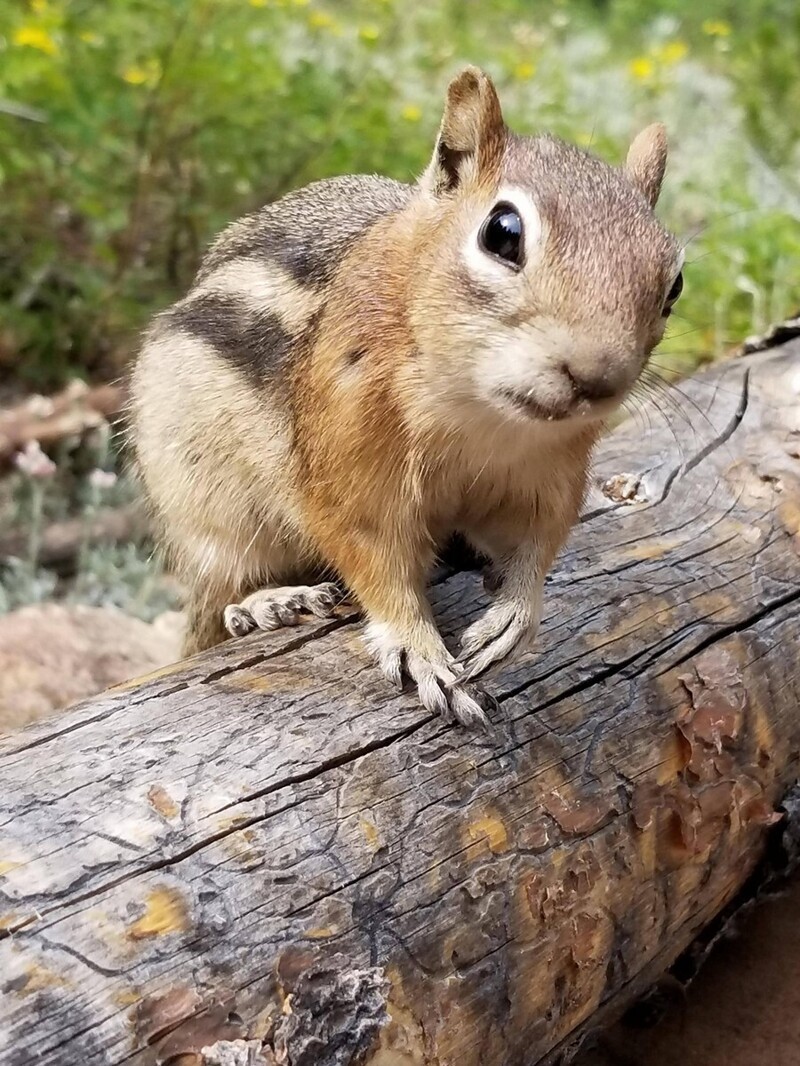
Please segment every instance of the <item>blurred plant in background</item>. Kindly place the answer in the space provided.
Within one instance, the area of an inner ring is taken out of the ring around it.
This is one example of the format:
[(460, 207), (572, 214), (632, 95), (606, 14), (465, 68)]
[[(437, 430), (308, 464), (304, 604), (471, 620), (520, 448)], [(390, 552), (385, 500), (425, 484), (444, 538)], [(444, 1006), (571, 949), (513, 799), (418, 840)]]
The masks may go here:
[(792, 0), (715, 0), (700, 6), (685, 0), (561, 0), (220, 0), (0, 0), (0, 364), (5, 378), (51, 388), (71, 374), (113, 374), (122, 366), (147, 316), (187, 285), (206, 241), (229, 219), (314, 178), (344, 172), (379, 171), (408, 181), (421, 171), (430, 152), (447, 79), (466, 59), (484, 65), (496, 78), (510, 124), (522, 131), (552, 130), (619, 161), (632, 134), (650, 119), (663, 119), (671, 132), (672, 158), (662, 214), (689, 244), (686, 297), (666, 349), (677, 364), (689, 366), (794, 308), (800, 247), (800, 7)]
[[(55, 461), (33, 440), (16, 454), (11, 473), (0, 480), (0, 614), (26, 604), (57, 599), (69, 604), (112, 605), (148, 621), (177, 606), (180, 591), (154, 558), (147, 538), (140, 535), (139, 523), (126, 527), (124, 516), (140, 506), (137, 484), (126, 472), (119, 476), (110, 467), (119, 466), (118, 444), (107, 421), (101, 418), (95, 428), (80, 439), (65, 439), (54, 449)], [(112, 512), (121, 517), (112, 527), (120, 528), (123, 536), (99, 538), (91, 532), (97, 520)], [(60, 546), (55, 563), (43, 542), (47, 530), (60, 530)]]
[[(49, 390), (78, 375), (101, 380), (120, 373), (147, 318), (187, 287), (206, 242), (228, 221), (315, 178), (347, 172), (377, 172), (412, 181), (426, 165), (439, 120), (446, 81), (467, 60), (486, 67), (498, 84), (507, 120), (519, 132), (551, 131), (621, 162), (630, 138), (649, 121), (663, 120), (670, 133), (671, 161), (660, 214), (687, 243), (686, 291), (656, 365), (683, 372), (797, 308), (800, 285), (800, 7), (795, 0), (711, 0), (703, 5), (673, 0), (264, 0), (0, 0), (0, 398), (31, 388)], [(56, 466), (33, 447), (19, 457), (16, 472), (0, 481), (0, 527), (23, 529), (26, 546), (4, 569), (0, 583), (0, 610), (53, 596), (93, 603), (112, 602), (148, 619), (174, 602), (174, 591), (151, 561), (147, 544), (81, 542), (74, 578), (67, 582), (39, 563), (42, 530), (50, 523), (78, 516), (88, 529), (100, 507), (125, 506), (136, 494), (129, 477), (113, 478), (119, 459), (103, 422), (88, 449), (51, 454)]]

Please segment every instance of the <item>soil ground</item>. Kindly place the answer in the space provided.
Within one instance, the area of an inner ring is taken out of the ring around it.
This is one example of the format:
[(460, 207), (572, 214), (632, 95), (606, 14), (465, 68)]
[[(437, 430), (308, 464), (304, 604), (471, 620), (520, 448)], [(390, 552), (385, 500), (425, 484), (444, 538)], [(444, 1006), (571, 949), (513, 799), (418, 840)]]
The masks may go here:
[(761, 902), (740, 924), (737, 936), (720, 940), (683, 999), (671, 1005), (663, 1019), (652, 1029), (638, 1031), (620, 1023), (603, 1036), (600, 1048), (580, 1054), (574, 1066), (800, 1066), (800, 877), (796, 877), (784, 894)]

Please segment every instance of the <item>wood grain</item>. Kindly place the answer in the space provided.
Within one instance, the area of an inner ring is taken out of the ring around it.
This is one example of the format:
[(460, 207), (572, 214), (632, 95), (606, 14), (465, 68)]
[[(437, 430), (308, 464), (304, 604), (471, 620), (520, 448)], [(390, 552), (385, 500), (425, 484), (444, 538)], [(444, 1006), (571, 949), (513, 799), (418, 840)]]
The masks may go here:
[[(737, 892), (759, 862), (781, 798), (800, 775), (800, 343), (730, 362), (688, 383), (625, 425), (604, 443), (597, 462), (598, 490), (550, 580), (539, 649), (489, 683), (497, 702), (491, 736), (477, 736), (433, 719), (409, 695), (389, 692), (360, 645), (358, 620), (345, 609), (335, 620), (239, 641), (116, 690), (0, 742), (0, 1061), (9, 1066), (234, 1063), (303, 1066), (525, 1066), (558, 1058), (602, 1014), (647, 987)], [(441, 579), (432, 592), (443, 631), (454, 635), (488, 603), (478, 575), (459, 573)]]

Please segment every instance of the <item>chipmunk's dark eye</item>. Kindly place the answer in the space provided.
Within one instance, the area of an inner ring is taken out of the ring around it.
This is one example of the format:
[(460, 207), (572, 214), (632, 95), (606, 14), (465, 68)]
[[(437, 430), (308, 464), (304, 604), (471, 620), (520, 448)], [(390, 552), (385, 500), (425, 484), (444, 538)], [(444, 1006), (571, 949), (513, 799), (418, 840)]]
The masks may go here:
[(510, 204), (499, 204), (491, 212), (482, 226), (479, 237), (480, 247), (488, 254), (516, 267), (521, 266), (523, 255), (523, 230), (522, 221), (516, 210)]
[(663, 317), (668, 317), (670, 314), (674, 305), (680, 296), (683, 290), (683, 273), (679, 272), (674, 281), (667, 295), (665, 303), (662, 312)]

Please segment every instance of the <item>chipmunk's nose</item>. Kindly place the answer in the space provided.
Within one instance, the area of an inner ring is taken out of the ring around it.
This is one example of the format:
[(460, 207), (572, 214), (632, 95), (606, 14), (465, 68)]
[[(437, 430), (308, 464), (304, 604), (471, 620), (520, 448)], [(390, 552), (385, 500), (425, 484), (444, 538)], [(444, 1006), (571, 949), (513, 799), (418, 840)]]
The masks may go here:
[(575, 400), (599, 401), (613, 398), (623, 392), (627, 384), (626, 375), (615, 373), (608, 367), (599, 367), (596, 372), (587, 373), (564, 363), (561, 369), (571, 386)]

